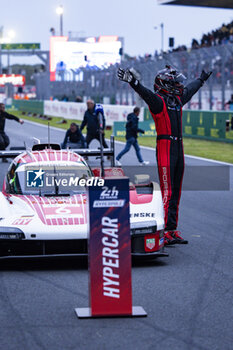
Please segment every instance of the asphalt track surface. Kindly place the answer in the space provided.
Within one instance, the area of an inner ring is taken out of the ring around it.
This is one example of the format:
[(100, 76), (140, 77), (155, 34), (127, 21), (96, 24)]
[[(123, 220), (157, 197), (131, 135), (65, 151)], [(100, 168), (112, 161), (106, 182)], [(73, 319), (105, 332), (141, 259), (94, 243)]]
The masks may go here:
[[(189, 187), (193, 181), (187, 183), (187, 189), (183, 191), (180, 210), (180, 228), (186, 238), (190, 240), (187, 246), (174, 246), (167, 249), (170, 256), (149, 262), (134, 262), (132, 270), (133, 286), (133, 305), (142, 305), (149, 315), (145, 318), (77, 319), (74, 308), (88, 306), (88, 273), (86, 260), (79, 259), (0, 261), (0, 350), (63, 350), (90, 349), (107, 350), (112, 349), (207, 350), (231, 350), (233, 345), (233, 276), (232, 272), (233, 230), (232, 214), (233, 192), (233, 167), (227, 167), (227, 173), (219, 164), (186, 157), (186, 164), (191, 166), (187, 174), (198, 174), (202, 168), (219, 167), (212, 190), (199, 187), (208, 182), (208, 175), (201, 176), (196, 189), (190, 191)], [(7, 132), (11, 139), (11, 145), (20, 146), (25, 141), (29, 147), (32, 143), (32, 135), (46, 141), (47, 130), (43, 127), (27, 123), (21, 126), (13, 121), (7, 121)], [(140, 168), (133, 149), (122, 160), (123, 165), (136, 165), (126, 171), (131, 172), (136, 170), (146, 173), (147, 167)], [(152, 166), (150, 171), (155, 172), (155, 155), (153, 150), (142, 149), (144, 159), (150, 159)], [(65, 131), (53, 130), (51, 132), (51, 141), (61, 141)], [(0, 185), (9, 165), (0, 163)], [(227, 188), (221, 191), (217, 189), (224, 182)], [(122, 149), (122, 144), (116, 144), (116, 153)], [(193, 166), (201, 166), (197, 172), (191, 170)]]

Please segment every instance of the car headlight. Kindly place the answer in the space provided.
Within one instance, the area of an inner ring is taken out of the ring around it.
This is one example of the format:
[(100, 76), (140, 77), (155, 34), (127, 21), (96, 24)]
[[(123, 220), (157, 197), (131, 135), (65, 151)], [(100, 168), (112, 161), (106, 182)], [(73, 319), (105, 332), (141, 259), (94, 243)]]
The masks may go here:
[(25, 238), (24, 232), (19, 229), (20, 228), (8, 227), (0, 226), (0, 239), (15, 239), (17, 240)]

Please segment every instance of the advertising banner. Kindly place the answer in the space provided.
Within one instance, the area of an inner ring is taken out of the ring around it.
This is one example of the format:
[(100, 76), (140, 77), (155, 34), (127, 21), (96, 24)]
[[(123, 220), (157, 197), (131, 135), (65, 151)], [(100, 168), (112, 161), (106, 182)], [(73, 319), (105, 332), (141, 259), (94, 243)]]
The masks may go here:
[[(183, 136), (188, 137), (210, 140), (216, 141), (233, 142), (233, 116), (231, 111), (225, 111), (217, 112), (219, 111), (188, 110), (183, 110), (182, 120)], [(146, 107), (144, 110), (144, 120), (148, 122), (150, 121), (153, 122), (151, 115), (148, 109)], [(117, 132), (116, 136), (124, 136), (124, 130), (123, 126), (119, 127), (116, 123)]]
[(132, 309), (131, 260), (131, 243), (129, 217), (129, 178), (123, 178), (105, 179), (105, 186), (93, 186), (89, 187), (89, 213), (90, 217), (89, 260), (90, 288), (89, 286), (90, 297), (91, 313), (92, 317), (96, 317), (106, 315), (118, 316), (123, 315), (132, 315)]
[[(139, 123), (138, 127), (146, 132), (143, 133), (145, 134), (139, 133), (138, 132), (138, 136), (147, 137), (156, 137), (156, 133), (155, 124), (153, 120), (149, 121), (139, 122)], [(126, 133), (126, 122), (114, 122), (114, 136), (119, 137), (125, 137)]]
[(30, 101), (26, 100), (20, 100), (14, 99), (12, 102), (12, 107), (19, 110), (20, 111), (30, 113), (44, 114), (44, 103), (43, 101), (31, 100)]
[(189, 136), (207, 139), (218, 140), (222, 140), (225, 138), (226, 130), (226, 120), (230, 113), (224, 112), (198, 111), (183, 111), (183, 136)]
[(20, 74), (0, 74), (0, 86), (5, 86), (5, 84), (9, 83), (13, 85), (18, 87), (20, 86), (24, 86), (25, 84), (25, 76), (24, 76)]
[(86, 103), (65, 102), (57, 101), (44, 101), (44, 114), (45, 114), (49, 116), (62, 117), (66, 119), (71, 119), (82, 120), (85, 112), (87, 108)]
[[(113, 126), (115, 122), (126, 122), (127, 120), (127, 116), (128, 114), (133, 112), (134, 106), (116, 105), (109, 105), (105, 104), (104, 106), (103, 104), (104, 109), (104, 113), (106, 118), (106, 125), (110, 125)], [(139, 121), (143, 121), (144, 119), (144, 108), (141, 108), (140, 111), (139, 117)]]
[[(67, 102), (57, 101), (44, 101), (44, 114), (49, 116), (62, 117), (66, 119), (70, 119), (83, 120), (84, 114), (87, 108), (86, 103)], [(106, 120), (106, 125), (112, 126), (116, 121), (126, 121), (128, 114), (133, 112), (133, 106), (113, 105), (103, 104), (104, 112)], [(139, 116), (139, 120), (143, 122), (144, 114), (144, 108), (142, 108)]]

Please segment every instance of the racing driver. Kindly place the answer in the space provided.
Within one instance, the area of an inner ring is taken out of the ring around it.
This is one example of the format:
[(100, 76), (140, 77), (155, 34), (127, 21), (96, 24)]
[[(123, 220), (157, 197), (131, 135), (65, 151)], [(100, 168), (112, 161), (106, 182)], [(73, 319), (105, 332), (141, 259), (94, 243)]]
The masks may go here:
[(200, 77), (184, 87), (183, 83), (185, 79), (184, 75), (172, 67), (167, 65), (166, 68), (158, 72), (155, 78), (154, 85), (154, 93), (142, 85), (137, 78), (137, 73), (133, 68), (125, 70), (119, 67), (117, 74), (119, 79), (130, 84), (130, 85), (142, 98), (147, 104), (155, 123), (157, 134), (157, 140), (156, 155), (161, 189), (164, 207), (165, 222), (164, 241), (165, 245), (180, 244), (186, 244), (189, 242), (182, 237), (180, 231), (177, 230), (179, 204), (181, 193), (182, 183), (184, 168), (184, 157), (182, 137), (182, 108), (202, 86), (212, 73), (202, 70)]

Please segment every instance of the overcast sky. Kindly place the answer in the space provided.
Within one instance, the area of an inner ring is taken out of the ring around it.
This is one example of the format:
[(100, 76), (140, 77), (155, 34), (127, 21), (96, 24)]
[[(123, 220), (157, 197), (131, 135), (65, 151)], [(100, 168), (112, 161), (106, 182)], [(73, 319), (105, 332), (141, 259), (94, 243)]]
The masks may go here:
[[(157, 5), (157, 0), (119, 0), (115, 1), (107, 0), (91, 0), (87, 1), (79, 0), (63, 0), (59, 1), (55, 0), (15, 0), (5, 1), (0, 0), (1, 9), (0, 16), (0, 26), (4, 26), (4, 34), (7, 35), (8, 31), (12, 29), (17, 33), (14, 42), (40, 42), (42, 50), (49, 50), (50, 27), (54, 27), (59, 34), (59, 18), (56, 12), (56, 7), (61, 3), (64, 8), (64, 35), (70, 31), (81, 32), (81, 36), (118, 35), (124, 37), (125, 41), (124, 51), (131, 55), (143, 55), (161, 49), (161, 33), (160, 24), (164, 22), (164, 45), (165, 51), (168, 47), (168, 37), (175, 37), (175, 46), (184, 44), (190, 47), (192, 38), (200, 39), (203, 34), (233, 20), (233, 10), (223, 10), (207, 8), (184, 7), (178, 6), (161, 6)], [(154, 29), (157, 25), (158, 29)]]

